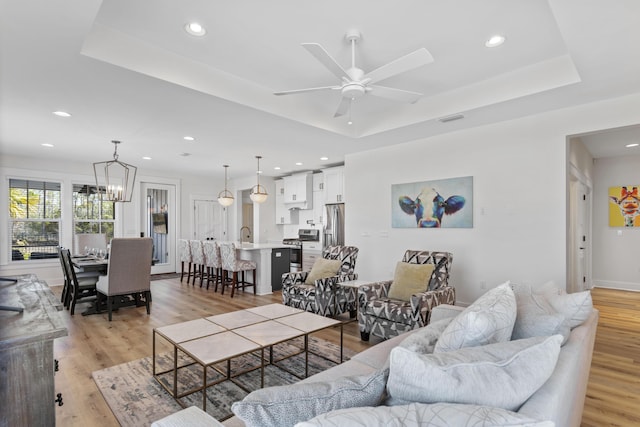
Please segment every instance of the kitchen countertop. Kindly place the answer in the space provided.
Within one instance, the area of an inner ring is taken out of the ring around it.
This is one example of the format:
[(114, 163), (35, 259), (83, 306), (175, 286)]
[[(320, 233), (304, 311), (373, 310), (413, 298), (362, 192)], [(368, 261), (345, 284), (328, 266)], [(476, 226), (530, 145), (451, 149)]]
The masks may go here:
[(244, 243), (240, 244), (239, 242), (235, 242), (237, 249), (248, 250), (274, 249), (279, 248), (289, 248), (292, 247), (281, 243)]

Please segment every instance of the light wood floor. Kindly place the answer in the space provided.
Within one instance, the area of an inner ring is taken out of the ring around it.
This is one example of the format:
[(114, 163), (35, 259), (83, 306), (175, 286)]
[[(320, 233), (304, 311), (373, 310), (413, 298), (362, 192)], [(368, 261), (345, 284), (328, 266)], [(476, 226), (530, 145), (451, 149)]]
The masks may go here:
[[(177, 279), (152, 281), (153, 300), (151, 314), (147, 316), (144, 308), (124, 308), (113, 314), (113, 322), (108, 322), (106, 314), (81, 317), (84, 306), (78, 305), (75, 316), (70, 316), (68, 311), (61, 312), (69, 331), (69, 336), (55, 340), (55, 357), (60, 361), (60, 371), (56, 373), (56, 392), (63, 392), (64, 405), (57, 408), (57, 426), (119, 426), (91, 377), (93, 371), (148, 356), (152, 354), (152, 331), (155, 327), (269, 303), (281, 302), (281, 295), (260, 296), (238, 293), (234, 298), (182, 283)], [(595, 289), (593, 293), (594, 303), (601, 312), (583, 421), (583, 426), (640, 426), (640, 293)], [(345, 326), (345, 347), (359, 352), (380, 341), (373, 336), (368, 344), (360, 341), (356, 321)], [(337, 339), (337, 331), (331, 330), (324, 333), (327, 339)], [(61, 288), (52, 288), (59, 295)]]

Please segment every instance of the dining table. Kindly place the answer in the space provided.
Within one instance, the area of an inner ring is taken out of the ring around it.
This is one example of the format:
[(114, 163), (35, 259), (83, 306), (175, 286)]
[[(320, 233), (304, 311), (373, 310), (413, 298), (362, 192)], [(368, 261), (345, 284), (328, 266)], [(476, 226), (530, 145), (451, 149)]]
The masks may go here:
[(93, 256), (87, 255), (74, 255), (71, 259), (73, 266), (80, 271), (85, 272), (95, 271), (101, 274), (106, 274), (108, 267), (108, 259), (104, 259)]

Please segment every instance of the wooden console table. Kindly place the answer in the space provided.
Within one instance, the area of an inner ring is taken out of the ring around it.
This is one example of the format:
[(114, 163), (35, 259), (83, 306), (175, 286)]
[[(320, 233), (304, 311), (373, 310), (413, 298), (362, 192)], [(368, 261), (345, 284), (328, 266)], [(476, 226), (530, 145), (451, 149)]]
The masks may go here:
[(0, 370), (3, 374), (0, 383), (0, 400), (2, 407), (0, 414), (0, 426), (55, 426), (56, 395), (54, 385), (54, 372), (53, 339), (69, 335), (62, 318), (58, 313), (62, 308), (61, 302), (57, 300), (45, 281), (40, 280), (34, 275), (13, 276), (16, 282), (0, 280), (0, 305), (23, 308), (23, 312), (9, 311), (0, 311)]

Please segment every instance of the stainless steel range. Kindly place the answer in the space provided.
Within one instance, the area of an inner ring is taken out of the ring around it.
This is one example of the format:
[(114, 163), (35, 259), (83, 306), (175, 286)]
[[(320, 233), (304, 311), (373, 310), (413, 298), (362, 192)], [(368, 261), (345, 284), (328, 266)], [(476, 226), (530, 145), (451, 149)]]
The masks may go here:
[(293, 272), (302, 271), (303, 267), (303, 242), (319, 242), (319, 230), (315, 229), (299, 229), (297, 238), (289, 238), (283, 239), (283, 244), (291, 247), (290, 270)]

